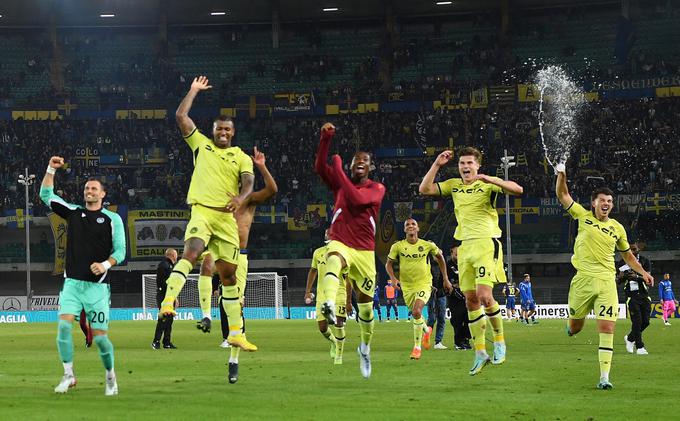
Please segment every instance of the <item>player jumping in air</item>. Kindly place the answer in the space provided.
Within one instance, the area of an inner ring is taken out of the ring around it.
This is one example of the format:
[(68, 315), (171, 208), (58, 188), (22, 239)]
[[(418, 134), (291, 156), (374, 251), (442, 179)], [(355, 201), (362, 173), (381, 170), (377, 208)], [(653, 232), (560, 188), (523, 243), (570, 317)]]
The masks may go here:
[[(185, 140), (191, 149), (194, 159), (194, 169), (186, 201), (191, 207), (191, 218), (186, 228), (183, 256), (177, 263), (167, 281), (167, 292), (160, 311), (163, 315), (175, 314), (174, 303), (197, 260), (206, 247), (213, 258), (223, 286), (223, 305), (230, 322), (228, 343), (248, 351), (256, 351), (257, 347), (246, 340), (242, 332), (241, 307), (236, 275), (240, 253), (238, 229), (235, 214), (252, 191), (254, 182), (253, 165), (252, 159), (238, 147), (230, 145), (235, 132), (234, 122), (228, 117), (220, 116), (213, 121), (212, 140), (199, 132), (194, 123), (188, 115), (196, 95), (200, 92), (211, 88), (207, 77), (199, 76), (192, 83), (188, 93), (176, 111), (176, 121)], [(209, 331), (211, 321), (209, 311), (201, 321), (204, 331)]]
[[(238, 228), (239, 244), (238, 267), (236, 271), (236, 284), (241, 310), (240, 317), (241, 330), (245, 338), (245, 319), (243, 315), (243, 310), (248, 270), (248, 243), (250, 230), (253, 222), (257, 206), (267, 201), (278, 192), (277, 184), (267, 167), (265, 154), (261, 152), (255, 146), (254, 153), (251, 157), (254, 165), (263, 176), (264, 187), (247, 196), (239, 208), (234, 213)], [(212, 255), (208, 254), (204, 259), (201, 268), (201, 276), (199, 276), (199, 299), (203, 314), (210, 313), (212, 285), (212, 274), (214, 270)], [(236, 383), (238, 379), (238, 359), (241, 348), (233, 345), (230, 350), (228, 377), (231, 384)], [(201, 323), (196, 326), (201, 329)], [(222, 298), (225, 293), (223, 287)], [(226, 319), (229, 320), (229, 314)]]
[(618, 250), (631, 269), (640, 274), (648, 285), (653, 285), (654, 279), (649, 273), (645, 271), (630, 250), (625, 229), (620, 223), (608, 217), (613, 208), (613, 192), (606, 188), (597, 188), (591, 195), (591, 210), (587, 210), (573, 200), (569, 193), (564, 165), (558, 163), (557, 168), (556, 193), (557, 197), (565, 209), (578, 223), (578, 232), (574, 246), (574, 254), (570, 260), (577, 272), (570, 284), (568, 303), (570, 316), (567, 327), (567, 335), (572, 336), (581, 331), (584, 325), (586, 315), (593, 309), (595, 313), (599, 335), (599, 351), (600, 379), (597, 388), (607, 390), (613, 387), (609, 380), (609, 375), (613, 352), (613, 341), (615, 324), (618, 316), (618, 301), (616, 281), (616, 271), (613, 251)]
[[(432, 275), (430, 265), (430, 256), (435, 258), (444, 280), (443, 284), (446, 291), (450, 292), (453, 288), (448, 278), (446, 264), (442, 252), (433, 242), (423, 240), (418, 237), (419, 227), (416, 219), (410, 218), (404, 222), (404, 230), (406, 238), (393, 244), (390, 249), (385, 267), (393, 283), (401, 287), (405, 303), (413, 315), (414, 346), (410, 358), (417, 360), (421, 358), (421, 345), (426, 349), (430, 349), (430, 335), (433, 329), (426, 325), (422, 312), (423, 308), (429, 300), (432, 289)], [(393, 264), (399, 263), (399, 279), (395, 276)]]
[(337, 155), (333, 155), (330, 166), (327, 162), (330, 144), (335, 132), (335, 127), (327, 122), (322, 128), (315, 163), (315, 170), (333, 192), (335, 199), (326, 262), (326, 274), (320, 282), (319, 288), (323, 290), (326, 297), (321, 309), (328, 323), (334, 325), (336, 321), (334, 298), (340, 283), (342, 269), (347, 268), (349, 282), (357, 294), (359, 323), (361, 332), (361, 342), (357, 351), (360, 357), (360, 369), (363, 376), (367, 378), (371, 375), (370, 345), (374, 327), (374, 320), (372, 306), (373, 289), (376, 281), (375, 254), (375, 245), (376, 225), (381, 203), (385, 193), (385, 186), (368, 178), (373, 160), (368, 152), (360, 151), (355, 153), (350, 166), (351, 181), (344, 172), (341, 158)]
[[(454, 234), (455, 239), (462, 242), (458, 251), (458, 262), (460, 287), (465, 295), (470, 328), (476, 352), (474, 362), (468, 374), (476, 375), (490, 362), (497, 365), (505, 361), (506, 347), (504, 338), (503, 323), (500, 307), (493, 296), (493, 286), (497, 283), (506, 283), (506, 277), (503, 265), (501, 236), (495, 204), (497, 196), (501, 193), (519, 195), (523, 193), (523, 188), (514, 182), (478, 173), (482, 160), (482, 155), (476, 148), (466, 147), (461, 150), (458, 162), (459, 178), (452, 178), (442, 182), (434, 182), (439, 169), (453, 159), (453, 151), (444, 151), (439, 155), (422, 181), (419, 188), (420, 194), (432, 196), (450, 196), (454, 202), (455, 214), (458, 224)], [(493, 360), (488, 356), (485, 343), (485, 334), (486, 324), (485, 313), (493, 329), (494, 335)]]

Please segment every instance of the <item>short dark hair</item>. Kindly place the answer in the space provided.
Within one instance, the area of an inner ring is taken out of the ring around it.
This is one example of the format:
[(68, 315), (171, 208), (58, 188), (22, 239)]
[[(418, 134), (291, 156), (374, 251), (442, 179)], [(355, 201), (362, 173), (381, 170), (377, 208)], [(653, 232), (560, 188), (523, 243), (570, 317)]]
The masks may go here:
[(105, 193), (107, 190), (107, 188), (106, 183), (99, 178), (95, 177), (90, 177), (86, 180), (86, 184), (91, 181), (95, 181), (99, 183), (101, 187), (101, 188)]
[(218, 115), (213, 121), (213, 123), (215, 123), (219, 121), (226, 122), (231, 122), (233, 125), (234, 123), (234, 122), (232, 118), (226, 115)]
[(482, 156), (481, 152), (477, 149), (473, 147), (465, 147), (459, 151), (459, 156), (467, 156), (471, 155), (475, 157), (476, 160), (481, 166), (482, 162)]
[(614, 197), (614, 192), (610, 189), (606, 187), (600, 187), (592, 191), (591, 197), (591, 201), (592, 201), (596, 199), (598, 195), (602, 194), (607, 195)]

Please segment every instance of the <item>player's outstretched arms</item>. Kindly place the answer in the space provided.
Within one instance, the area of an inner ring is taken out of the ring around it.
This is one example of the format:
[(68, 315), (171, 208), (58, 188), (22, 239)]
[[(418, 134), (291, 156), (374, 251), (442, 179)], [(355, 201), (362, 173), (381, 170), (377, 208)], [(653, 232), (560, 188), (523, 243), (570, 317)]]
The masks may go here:
[(564, 208), (571, 206), (574, 201), (570, 194), (568, 190), (566, 174), (564, 164), (558, 164), (556, 168), (557, 173), (556, 186), (556, 195), (558, 199)]
[(453, 151), (447, 150), (439, 154), (419, 185), (419, 193), (426, 196), (434, 196), (439, 195), (439, 190), (434, 181), (440, 168), (452, 160), (454, 155)]
[(251, 157), (255, 167), (256, 166), (263, 177), (265, 185), (263, 189), (254, 192), (249, 196), (248, 203), (250, 205), (258, 205), (265, 202), (272, 197), (278, 192), (278, 187), (273, 177), (266, 166), (266, 159), (265, 154), (258, 150), (257, 147), (254, 147), (254, 153)]
[(196, 95), (201, 91), (212, 88), (208, 81), (207, 77), (203, 76), (196, 77), (190, 87), (189, 91), (178, 107), (175, 115), (177, 123), (183, 136), (188, 136), (196, 127), (195, 123), (189, 117), (189, 113)]
[[(51, 156), (45, 175), (42, 181), (41, 186), (46, 188), (53, 187), (54, 183), (54, 177), (56, 170), (64, 166), (65, 162), (63, 157), (57, 156)], [(43, 197), (43, 191), (41, 191), (41, 199), (47, 204), (49, 203), (46, 201), (48, 197)]]

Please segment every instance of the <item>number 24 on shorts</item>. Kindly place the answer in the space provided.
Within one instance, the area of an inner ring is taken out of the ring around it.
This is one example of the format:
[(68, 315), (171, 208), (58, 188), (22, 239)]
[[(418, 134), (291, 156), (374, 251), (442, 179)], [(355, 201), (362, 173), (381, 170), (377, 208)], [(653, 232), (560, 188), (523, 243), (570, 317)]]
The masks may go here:
[(607, 307), (603, 305), (600, 305), (600, 309), (599, 316), (605, 317), (604, 316), (606, 315), (610, 317), (613, 317), (613, 307), (611, 306)]

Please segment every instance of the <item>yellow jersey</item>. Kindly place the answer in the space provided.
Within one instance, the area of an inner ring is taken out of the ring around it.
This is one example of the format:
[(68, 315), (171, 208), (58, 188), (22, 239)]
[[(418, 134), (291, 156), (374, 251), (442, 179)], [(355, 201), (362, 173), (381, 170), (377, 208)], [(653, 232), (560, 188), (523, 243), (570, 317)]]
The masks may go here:
[(415, 285), (432, 284), (432, 277), (429, 256), (436, 256), (441, 252), (437, 245), (430, 241), (419, 239), (413, 245), (405, 239), (392, 244), (389, 252), (388, 258), (399, 263), (399, 279), (401, 284), (409, 287)]
[(454, 211), (458, 223), (454, 235), (455, 239), (462, 241), (471, 239), (490, 238), (499, 238), (502, 234), (499, 224), (496, 208), (496, 201), (498, 194), (503, 192), (502, 188), (497, 185), (478, 180), (470, 184), (464, 184), (462, 178), (452, 178), (442, 182), (436, 183), (440, 196), (451, 196), (454, 204)]

